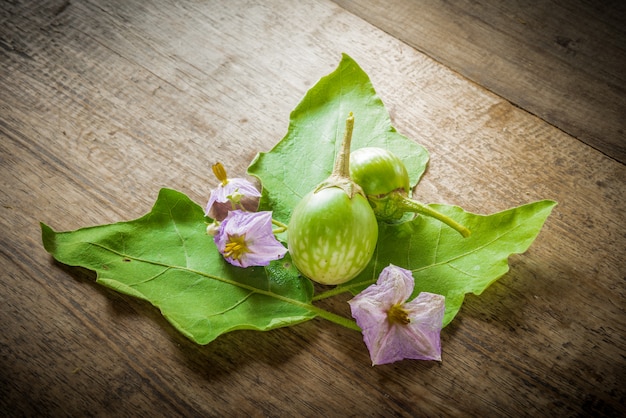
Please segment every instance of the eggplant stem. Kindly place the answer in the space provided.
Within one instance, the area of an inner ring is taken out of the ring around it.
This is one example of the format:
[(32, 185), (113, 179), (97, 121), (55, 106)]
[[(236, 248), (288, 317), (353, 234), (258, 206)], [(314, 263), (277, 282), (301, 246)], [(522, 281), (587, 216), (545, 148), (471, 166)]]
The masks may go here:
[(319, 184), (314, 191), (316, 193), (321, 190), (326, 188), (335, 187), (341, 188), (348, 196), (351, 200), (357, 193), (365, 197), (361, 187), (350, 179), (350, 149), (352, 136), (354, 125), (354, 117), (351, 111), (346, 121), (346, 129), (340, 150), (335, 159), (332, 173), (327, 179)]
[(354, 117), (351, 111), (346, 121), (346, 128), (340, 151), (335, 160), (332, 175), (337, 177), (348, 178), (350, 177), (349, 163), (351, 142), (354, 125)]
[(399, 194), (397, 194), (399, 207), (403, 210), (409, 212), (413, 212), (428, 216), (438, 220), (460, 233), (463, 237), (467, 238), (471, 235), (471, 231), (466, 227), (457, 222), (453, 219), (435, 210), (428, 206)]

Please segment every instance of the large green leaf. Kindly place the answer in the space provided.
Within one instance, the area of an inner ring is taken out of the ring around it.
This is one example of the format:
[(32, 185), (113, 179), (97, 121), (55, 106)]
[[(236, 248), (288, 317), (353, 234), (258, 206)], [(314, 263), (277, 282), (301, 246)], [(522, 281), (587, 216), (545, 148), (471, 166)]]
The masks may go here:
[(456, 206), (430, 205), (435, 209), (451, 217), (471, 229), (472, 235), (468, 238), (461, 237), (458, 233), (439, 222), (428, 217), (420, 216), (411, 221), (400, 224), (380, 224), (378, 248), (367, 269), (359, 276), (341, 287), (356, 293), (375, 282), (382, 269), (391, 264), (411, 270), (415, 279), (414, 296), (423, 291), (445, 295), (446, 299), (446, 309), (444, 325), (448, 324), (458, 312), (467, 293), (481, 294), (486, 288), (509, 270), (508, 259), (512, 254), (525, 252), (536, 238), (556, 203), (549, 200), (543, 200), (486, 216), (469, 213)]
[(197, 343), (206, 344), (224, 333), (239, 329), (268, 330), (278, 327), (292, 325), (316, 317), (309, 307), (313, 291), (310, 281), (300, 277), (287, 258), (273, 262), (270, 266), (243, 269), (227, 264), (219, 253), (211, 237), (206, 234), (206, 226), (203, 209), (183, 194), (172, 190), (162, 189), (156, 202), (150, 213), (136, 220), (58, 233), (42, 223), (43, 244), (56, 260), (68, 265), (85, 267), (97, 272), (97, 282), (120, 292), (146, 300), (160, 309), (163, 314), (178, 330)]
[(263, 185), (262, 208), (273, 210), (275, 219), (288, 223), (292, 210), (302, 197), (330, 175), (335, 157), (341, 147), (346, 119), (352, 111), (355, 119), (352, 141), (352, 150), (368, 146), (387, 148), (401, 158), (409, 171), (411, 184), (415, 186), (424, 172), (428, 161), (428, 153), (423, 147), (399, 134), (391, 124), (390, 116), (376, 93), (368, 76), (350, 57), (344, 54), (337, 70), (320, 79), (308, 92), (291, 114), (287, 135), (269, 152), (259, 154), (248, 168), (248, 173), (260, 179)]
[[(345, 117), (351, 110), (355, 115), (355, 128), (353, 138), (353, 150), (369, 145), (389, 149), (403, 159), (410, 176), (412, 187), (423, 175), (429, 156), (423, 148), (396, 132), (392, 126), (386, 109), (376, 94), (368, 77), (352, 59), (344, 54), (338, 68), (313, 86), (291, 115), (288, 133), (271, 151), (259, 154), (247, 171), (260, 179), (264, 187), (262, 203), (264, 208), (274, 210), (275, 216), (287, 223), (292, 209), (304, 195), (330, 174), (336, 153), (339, 148), (345, 123)], [(359, 291), (375, 282), (381, 270), (391, 263), (412, 270), (416, 279), (415, 295), (421, 290), (446, 295), (445, 325), (449, 323), (457, 313), (467, 293), (479, 294), (492, 283), (508, 271), (508, 258), (511, 254), (524, 252), (536, 238), (555, 202), (545, 200), (487, 216), (470, 214), (457, 207), (441, 205), (430, 205), (472, 230), (471, 238), (463, 238), (456, 232), (434, 219), (421, 216), (412, 221), (398, 224), (380, 224), (379, 239), (376, 253), (369, 266), (361, 275), (328, 294), (335, 294), (343, 290)]]

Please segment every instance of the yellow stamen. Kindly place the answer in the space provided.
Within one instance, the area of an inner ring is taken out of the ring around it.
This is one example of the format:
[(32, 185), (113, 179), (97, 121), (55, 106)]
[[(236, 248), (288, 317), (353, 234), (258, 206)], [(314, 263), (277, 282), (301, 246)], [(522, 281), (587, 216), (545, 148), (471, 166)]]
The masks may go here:
[(227, 174), (225, 169), (222, 163), (218, 162), (212, 166), (212, 170), (216, 178), (220, 181), (222, 186), (225, 186), (228, 182)]
[(387, 313), (387, 317), (389, 322), (393, 324), (394, 323), (400, 323), (398, 324), (406, 325), (410, 323), (410, 319), (408, 316), (408, 312), (404, 309), (402, 304), (396, 304), (391, 307)]
[(243, 254), (249, 252), (245, 240), (245, 235), (228, 235), (228, 242), (225, 246), (224, 251), (224, 256), (231, 258), (234, 260), (239, 260)]

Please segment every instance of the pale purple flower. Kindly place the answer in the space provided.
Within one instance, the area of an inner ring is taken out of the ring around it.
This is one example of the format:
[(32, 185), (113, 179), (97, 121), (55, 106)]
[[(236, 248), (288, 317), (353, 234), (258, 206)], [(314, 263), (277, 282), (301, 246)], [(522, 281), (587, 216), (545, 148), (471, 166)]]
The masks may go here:
[(221, 222), (214, 239), (219, 251), (230, 264), (240, 267), (257, 266), (266, 266), (272, 261), (283, 257), (287, 250), (275, 237), (272, 230), (272, 213), (268, 211), (250, 212), (236, 210), (229, 212), (228, 216)]
[(239, 208), (251, 211), (256, 211), (261, 194), (251, 182), (242, 178), (235, 178), (229, 179), (222, 164), (218, 162), (212, 166), (212, 170), (216, 177), (220, 182), (219, 186), (212, 190), (205, 211), (205, 215), (219, 221), (223, 220), (227, 215), (229, 211)]
[(441, 351), (440, 336), (445, 308), (445, 298), (441, 295), (423, 292), (411, 301), (407, 302), (414, 289), (414, 279), (410, 271), (390, 264), (381, 273), (376, 283), (366, 289), (349, 301), (352, 315), (362, 330), (364, 341), (369, 351), (373, 365), (387, 364), (404, 359), (441, 360)]

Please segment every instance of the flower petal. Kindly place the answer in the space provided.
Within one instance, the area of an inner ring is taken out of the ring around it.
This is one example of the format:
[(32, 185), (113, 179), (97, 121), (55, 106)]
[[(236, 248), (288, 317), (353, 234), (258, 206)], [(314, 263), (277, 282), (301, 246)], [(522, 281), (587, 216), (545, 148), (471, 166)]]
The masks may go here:
[[(377, 281), (377, 286), (381, 287), (379, 291), (391, 298), (392, 304), (402, 303), (410, 297), (414, 288), (414, 279), (411, 271), (391, 264), (381, 272)], [(389, 296), (392, 292), (393, 297)]]
[(228, 196), (240, 195), (239, 205), (248, 210), (254, 211), (257, 209), (259, 200), (261, 194), (251, 182), (242, 178), (227, 179), (229, 180), (225, 185), (219, 184), (216, 188), (212, 190), (207, 204), (205, 210), (205, 215), (220, 221), (224, 219), (227, 215), (229, 210), (233, 210), (233, 203)]
[(229, 180), (228, 184), (224, 188), (229, 192), (225, 194), (227, 196), (237, 191), (241, 194), (248, 196), (261, 197), (261, 193), (257, 189), (251, 182), (245, 179), (241, 178), (234, 178)]
[(437, 294), (422, 292), (412, 301), (404, 305), (412, 322), (407, 325), (395, 325), (393, 330), (396, 347), (393, 360), (390, 356), (380, 361), (390, 362), (402, 359), (435, 360), (441, 361), (441, 344), (440, 337), (445, 309), (445, 297)]
[(411, 295), (414, 287), (414, 279), (410, 271), (390, 264), (380, 274), (376, 284), (370, 286), (353, 298), (349, 303), (351, 304), (368, 304), (381, 310), (385, 313), (394, 305), (402, 303)]
[[(247, 212), (239, 210), (229, 212), (228, 216), (222, 221), (214, 239), (219, 251), (229, 263), (239, 267), (260, 266), (266, 266), (273, 260), (282, 258), (287, 250), (275, 237), (272, 230), (272, 213), (267, 211), (257, 212)], [(234, 237), (244, 237), (245, 250), (235, 256), (226, 254), (226, 247), (231, 241)]]
[[(445, 310), (445, 300), (443, 296), (425, 292), (420, 293), (412, 302), (404, 303), (414, 289), (414, 280), (410, 271), (391, 265), (382, 271), (376, 284), (369, 287), (349, 301), (352, 314), (362, 331), (364, 341), (369, 351), (373, 365), (384, 364), (406, 359), (441, 360), (440, 334)], [(388, 315), (392, 307), (404, 310), (410, 320), (409, 324), (396, 321)]]
[(424, 327), (428, 326), (432, 329), (441, 329), (445, 310), (445, 297), (442, 295), (426, 292), (421, 292), (416, 298), (411, 301), (404, 304), (404, 308), (408, 313), (411, 319), (411, 323), (418, 322)]
[(364, 341), (369, 351), (373, 361), (379, 354), (386, 344), (386, 339), (390, 331), (391, 324), (387, 319), (387, 311), (391, 305), (387, 306), (387, 303), (367, 294), (362, 294), (374, 286), (371, 286), (349, 301), (351, 312), (353, 317), (362, 331)]

